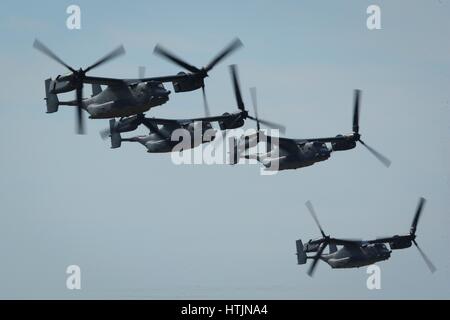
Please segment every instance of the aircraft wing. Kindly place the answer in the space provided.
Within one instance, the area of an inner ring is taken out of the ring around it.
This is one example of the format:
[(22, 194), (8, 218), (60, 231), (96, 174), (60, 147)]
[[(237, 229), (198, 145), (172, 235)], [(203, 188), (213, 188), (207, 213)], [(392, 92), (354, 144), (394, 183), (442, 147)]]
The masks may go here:
[(272, 140), (272, 143), (276, 145), (281, 149), (285, 150), (288, 154), (292, 155), (296, 155), (299, 151), (298, 147), (305, 144), (306, 143), (311, 142), (315, 142), (328, 143), (340, 141), (345, 141), (350, 137), (346, 136), (342, 136), (340, 137), (331, 137), (321, 138), (299, 139), (294, 139), (284, 138), (282, 137), (278, 138), (278, 143), (274, 140)]
[(214, 122), (233, 119), (240, 115), (240, 113), (232, 113), (234, 114), (229, 114), (225, 115), (208, 117), (203, 117), (187, 119), (172, 119), (154, 118), (150, 118), (148, 119), (157, 124), (187, 124), (198, 121), (210, 122)]
[(291, 139), (293, 140), (298, 144), (300, 145), (304, 144), (308, 142), (315, 142), (328, 143), (341, 141), (345, 141), (349, 139), (349, 136), (342, 136), (338, 137), (334, 137), (316, 138), (298, 139)]
[(145, 82), (153, 81), (160, 82), (170, 82), (178, 80), (185, 78), (190, 76), (187, 74), (179, 74), (181, 75), (176, 75), (157, 77), (146, 78), (136, 79), (122, 79), (114, 78), (100, 77), (86, 76), (83, 80), (84, 83), (91, 84), (109, 85), (112, 86), (120, 84), (124, 84), (129, 85)]
[(279, 140), (280, 147), (295, 148), (299, 145), (302, 145), (309, 142), (320, 142), (324, 143), (329, 142), (333, 142), (345, 140), (345, 137), (338, 137), (318, 138), (299, 139), (295, 139), (285, 138), (280, 137)]
[(191, 75), (185, 74), (178, 74), (180, 75), (175, 75), (156, 77), (143, 78), (127, 79), (123, 79), (126, 83), (130, 85), (142, 82), (148, 82), (152, 81), (159, 82), (170, 82), (178, 80), (184, 79), (190, 76)]
[(83, 79), (83, 83), (92, 84), (106, 85), (110, 86), (119, 85), (127, 85), (127, 84), (123, 79), (111, 78), (103, 77), (99, 77), (85, 76)]
[(337, 245), (341, 245), (351, 247), (357, 246), (358, 247), (364, 242), (359, 240), (340, 239), (333, 238), (331, 240), (330, 238), (330, 243), (333, 243)]
[(386, 237), (376, 239), (372, 240), (368, 240), (367, 243), (373, 244), (380, 243), (387, 243), (392, 242), (405, 240), (409, 240), (411, 236), (407, 235), (406, 236), (402, 236)]

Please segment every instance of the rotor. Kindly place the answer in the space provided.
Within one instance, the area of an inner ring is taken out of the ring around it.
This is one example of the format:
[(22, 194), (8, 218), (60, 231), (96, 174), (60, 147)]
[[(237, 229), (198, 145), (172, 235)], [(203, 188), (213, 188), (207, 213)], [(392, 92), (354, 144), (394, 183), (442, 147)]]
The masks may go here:
[(365, 143), (361, 138), (359, 131), (360, 104), (360, 100), (361, 92), (360, 90), (354, 90), (354, 100), (353, 123), (353, 127), (352, 125), (353, 130), (352, 139), (355, 141), (359, 142), (373, 155), (386, 167), (390, 166), (391, 162), (389, 159), (373, 148)]
[(242, 119), (247, 120), (245, 119), (250, 119), (256, 122), (257, 126), (257, 131), (260, 132), (260, 123), (274, 129), (278, 129), (281, 133), (285, 133), (286, 127), (280, 124), (270, 121), (265, 120), (258, 117), (257, 102), (256, 92), (256, 88), (251, 88), (250, 90), (255, 116), (251, 116), (245, 108), (241, 93), (238, 75), (237, 66), (235, 65), (230, 65), (230, 71), (236, 102), (238, 108), (241, 112)]
[(305, 204), (319, 229), (322, 236), (322, 238), (313, 241), (317, 244), (319, 244), (319, 248), (317, 251), (316, 255), (312, 258), (313, 260), (308, 271), (308, 275), (312, 277), (318, 263), (322, 256), (323, 251), (325, 250), (327, 246), (334, 244), (335, 245), (352, 245), (361, 243), (361, 240), (347, 239), (341, 239), (333, 238), (325, 233), (318, 219), (318, 217), (312, 204), (311, 201), (308, 200)]
[(236, 38), (227, 46), (220, 51), (206, 66), (199, 68), (192, 65), (188, 63), (171, 52), (163, 47), (159, 43), (154, 49), (154, 53), (165, 58), (186, 70), (190, 71), (192, 77), (196, 78), (201, 80), (201, 84), (203, 100), (204, 107), (206, 116), (210, 116), (210, 112), (206, 96), (204, 78), (208, 77), (208, 72), (213, 69), (216, 65), (233, 52), (243, 46), (243, 45), (240, 39)]
[(326, 235), (318, 219), (317, 215), (311, 202), (311, 201), (308, 200), (305, 204), (319, 229), (320, 232), (322, 236), (322, 239), (318, 239), (321, 243), (316, 255), (313, 257), (313, 261), (308, 271), (308, 276), (312, 276), (324, 250), (330, 243), (331, 239), (329, 235)]
[(434, 273), (437, 269), (422, 249), (421, 249), (416, 240), (416, 235), (417, 225), (421, 215), (423, 208), (425, 204), (426, 200), (425, 198), (421, 197), (419, 200), (415, 214), (411, 225), (410, 232), (411, 241), (412, 241), (418, 250), (421, 256), (425, 262), (431, 273)]
[(64, 81), (69, 81), (73, 86), (76, 92), (77, 120), (77, 134), (84, 134), (83, 113), (82, 115), (83, 103), (83, 89), (84, 81), (87, 72), (91, 71), (92, 69), (96, 68), (105, 63), (116, 58), (121, 55), (125, 54), (125, 50), (122, 44), (103, 57), (101, 58), (91, 65), (84, 69), (80, 68), (77, 70), (67, 64), (54, 53), (50, 49), (37, 39), (36, 38), (32, 46), (36, 49), (46, 55), (72, 72), (72, 73), (66, 76), (59, 77), (59, 80)]

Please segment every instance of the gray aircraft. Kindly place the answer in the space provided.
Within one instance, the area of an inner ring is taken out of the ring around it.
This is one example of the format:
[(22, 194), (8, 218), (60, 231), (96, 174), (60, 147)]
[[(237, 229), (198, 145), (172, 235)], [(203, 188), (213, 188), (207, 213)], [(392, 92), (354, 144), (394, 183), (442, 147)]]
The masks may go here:
[[(425, 198), (420, 198), (412, 223), (409, 234), (403, 235), (397, 235), (390, 237), (379, 238), (365, 241), (361, 240), (337, 239), (325, 234), (319, 222), (314, 209), (310, 201), (306, 202), (306, 205), (321, 233), (322, 238), (311, 240), (304, 244), (300, 240), (296, 240), (297, 258), (298, 265), (306, 264), (308, 259), (313, 260), (308, 271), (308, 275), (312, 276), (319, 260), (323, 260), (333, 268), (357, 268), (369, 265), (389, 259), (393, 250), (409, 248), (413, 244), (416, 246), (431, 272), (434, 273), (436, 268), (418, 245), (416, 241), (416, 231), (418, 222), (425, 202)], [(327, 246), (329, 247), (329, 254), (323, 253)], [(317, 253), (313, 256), (307, 256), (307, 253), (313, 253)], [(390, 251), (385, 245), (389, 243)], [(339, 250), (336, 246), (342, 246)]]
[[(175, 120), (151, 118), (146, 118), (141, 114), (116, 122), (115, 118), (110, 120), (110, 128), (111, 148), (116, 148), (120, 147), (122, 142), (138, 142), (147, 148), (147, 152), (152, 153), (161, 153), (172, 152), (173, 148), (181, 141), (172, 139), (172, 135), (175, 130), (180, 129), (185, 129), (191, 138), (190, 147), (193, 148), (203, 143), (214, 141), (216, 131), (212, 129), (211, 122), (204, 118), (180, 120)], [(140, 135), (122, 139), (121, 134), (127, 126), (136, 127), (142, 124), (147, 127), (150, 131), (148, 135)], [(201, 139), (195, 139), (197, 133), (201, 135)], [(208, 137), (206, 137), (207, 130), (211, 130)]]
[[(102, 138), (110, 137), (111, 141), (111, 148), (119, 148), (122, 142), (137, 142), (145, 146), (149, 153), (161, 153), (172, 152), (173, 148), (181, 141), (172, 139), (172, 135), (176, 129), (185, 129), (191, 139), (191, 148), (197, 147), (199, 144), (214, 141), (216, 132), (212, 126), (212, 122), (219, 122), (225, 131), (226, 125), (233, 123), (234, 128), (241, 122), (236, 122), (237, 117), (240, 117), (239, 113), (234, 114), (226, 114), (222, 116), (209, 117), (186, 119), (175, 119), (147, 118), (142, 114), (137, 115), (119, 120), (111, 119), (109, 129), (101, 131)], [(122, 138), (121, 133), (133, 131), (137, 129), (140, 125), (144, 125), (149, 131), (149, 135), (140, 135), (127, 138)], [(199, 134), (202, 139), (195, 139)]]
[[(349, 150), (356, 147), (356, 142), (359, 142), (367, 148), (371, 153), (387, 167), (390, 167), (390, 160), (368, 145), (362, 140), (359, 131), (359, 114), (360, 94), (360, 90), (355, 90), (354, 100), (353, 131), (351, 134), (342, 135), (340, 134), (335, 137), (303, 139), (293, 139), (268, 136), (257, 126), (257, 133), (249, 136), (243, 136), (235, 140), (236, 147), (234, 151), (236, 155), (231, 163), (236, 163), (240, 157), (255, 159), (261, 163), (269, 170), (281, 170), (303, 168), (325, 160), (329, 159), (331, 152), (338, 151)], [(248, 154), (249, 148), (256, 145), (263, 137), (268, 142), (269, 146), (266, 153)], [(256, 106), (256, 92), (253, 90), (254, 105)], [(273, 165), (272, 161), (278, 161), (278, 166)], [(330, 143), (331, 147), (327, 147), (326, 143)]]
[[(122, 79), (86, 76), (87, 72), (125, 53), (124, 46), (120, 46), (87, 68), (76, 70), (64, 62), (39, 40), (35, 40), (33, 47), (51, 58), (72, 72), (66, 75), (59, 75), (54, 79), (49, 78), (45, 82), (47, 113), (52, 113), (58, 111), (58, 107), (62, 105), (77, 107), (77, 133), (84, 133), (82, 110), (87, 111), (92, 119), (100, 119), (130, 116), (148, 111), (151, 108), (168, 102), (170, 91), (166, 90), (163, 84), (165, 82), (172, 82), (175, 92), (182, 92), (191, 91), (202, 88), (204, 102), (207, 107), (204, 85), (204, 79), (212, 68), (224, 58), (242, 45), (239, 39), (235, 39), (232, 43), (222, 50), (206, 67), (196, 68), (182, 61), (158, 45), (155, 49), (155, 53), (166, 57), (188, 69), (191, 73), (180, 72), (176, 75), (157, 77), (133, 79)], [(56, 94), (73, 91), (74, 89), (76, 93), (76, 100), (60, 102)], [(83, 87), (85, 83), (93, 85), (93, 96), (89, 98), (83, 98)], [(105, 90), (100, 89), (102, 84), (107, 86)]]
[[(202, 143), (210, 142), (215, 139), (216, 130), (213, 130), (212, 123), (218, 122), (220, 129), (224, 131), (241, 127), (244, 125), (246, 119), (249, 119), (261, 122), (272, 128), (276, 128), (284, 132), (284, 127), (272, 122), (267, 121), (250, 116), (245, 108), (242, 98), (238, 82), (237, 67), (233, 64), (230, 68), (233, 87), (238, 109), (238, 112), (229, 113), (227, 112), (220, 116), (210, 116), (207, 104), (204, 104), (205, 117), (186, 119), (173, 119), (147, 118), (142, 114), (135, 115), (127, 118), (123, 118), (118, 121), (114, 119), (110, 119), (110, 127), (100, 133), (103, 138), (111, 137), (111, 148), (116, 148), (120, 147), (122, 142), (137, 142), (145, 146), (150, 153), (172, 152), (173, 148), (180, 142), (177, 140), (172, 140), (172, 133), (178, 129), (186, 129), (191, 138), (191, 147), (193, 148)], [(130, 132), (136, 130), (141, 124), (147, 127), (150, 131), (148, 135), (141, 135), (128, 138), (122, 138), (120, 133)], [(201, 139), (195, 139), (197, 133), (201, 135)], [(204, 135), (208, 132), (207, 137)]]

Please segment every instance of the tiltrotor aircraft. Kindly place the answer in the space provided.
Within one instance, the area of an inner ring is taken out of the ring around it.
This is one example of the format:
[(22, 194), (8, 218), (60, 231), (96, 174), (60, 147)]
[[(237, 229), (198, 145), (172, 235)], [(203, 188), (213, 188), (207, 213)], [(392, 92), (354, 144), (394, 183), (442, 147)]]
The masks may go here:
[[(279, 129), (284, 132), (284, 127), (272, 122), (263, 120), (250, 116), (244, 106), (238, 82), (237, 67), (233, 64), (230, 69), (234, 92), (239, 112), (225, 113), (220, 116), (208, 116), (209, 110), (206, 104), (204, 105), (206, 117), (186, 119), (173, 119), (147, 118), (142, 114), (137, 115), (121, 119), (118, 121), (111, 119), (109, 129), (104, 130), (100, 133), (103, 138), (111, 137), (111, 148), (116, 148), (120, 147), (122, 142), (137, 142), (145, 146), (150, 153), (171, 152), (174, 147), (180, 142), (176, 139), (172, 140), (172, 133), (178, 129), (186, 129), (191, 138), (191, 148), (197, 147), (200, 143), (205, 143), (214, 140), (216, 131), (212, 127), (212, 122), (218, 122), (220, 129), (225, 131), (226, 130), (238, 128), (243, 126), (246, 119), (251, 119), (258, 122), (262, 122), (268, 126)], [(142, 124), (147, 127), (150, 131), (148, 135), (141, 135), (128, 138), (122, 138), (121, 133), (130, 132), (135, 130)], [(201, 139), (195, 139), (197, 132), (201, 134)], [(205, 133), (209, 133), (209, 137), (204, 137)]]
[[(77, 133), (84, 133), (82, 109), (87, 111), (92, 119), (102, 119), (131, 116), (145, 112), (151, 108), (166, 103), (169, 98), (170, 91), (166, 90), (163, 85), (164, 82), (172, 82), (175, 92), (186, 92), (202, 88), (205, 104), (207, 106), (204, 87), (204, 78), (208, 76), (208, 72), (218, 63), (235, 50), (242, 46), (240, 40), (236, 39), (219, 53), (206, 67), (197, 68), (187, 64), (168, 52), (160, 46), (156, 46), (155, 53), (162, 55), (176, 62), (191, 71), (191, 73), (180, 72), (176, 75), (157, 77), (133, 79), (123, 79), (87, 76), (87, 72), (125, 53), (124, 46), (120, 46), (87, 68), (76, 70), (63, 61), (41, 42), (37, 38), (32, 46), (65, 67), (72, 73), (65, 75), (59, 75), (54, 79), (49, 78), (45, 82), (47, 113), (52, 113), (58, 111), (58, 107), (62, 105), (77, 107)], [(59, 101), (57, 94), (72, 91), (76, 91), (75, 100), (69, 101)], [(83, 87), (85, 83), (93, 85), (93, 96), (89, 98), (83, 98)], [(100, 89), (102, 84), (107, 86), (105, 90)]]
[[(276, 168), (276, 170), (296, 169), (306, 167), (325, 160), (329, 159), (331, 152), (338, 151), (349, 150), (356, 147), (356, 142), (359, 142), (367, 148), (373, 155), (387, 167), (390, 167), (390, 160), (368, 145), (362, 140), (359, 131), (359, 116), (360, 94), (360, 90), (355, 90), (354, 100), (353, 131), (351, 134), (342, 135), (340, 134), (335, 137), (300, 139), (293, 139), (267, 136), (258, 126), (257, 133), (251, 136), (243, 136), (235, 142), (237, 156), (235, 162), (240, 158), (244, 157), (258, 160), (261, 163), (269, 170)], [(248, 154), (248, 149), (256, 144), (264, 135), (266, 140), (272, 143), (267, 153)], [(279, 165), (273, 166), (272, 161), (277, 161)], [(255, 92), (253, 92), (254, 101), (256, 102)], [(325, 144), (330, 142), (331, 148)]]
[[(308, 271), (308, 275), (312, 276), (319, 260), (324, 261), (333, 268), (352, 268), (370, 265), (382, 261), (389, 259), (393, 250), (409, 248), (413, 244), (416, 246), (431, 272), (434, 273), (436, 268), (418, 245), (416, 241), (416, 231), (418, 222), (425, 202), (425, 198), (420, 198), (411, 226), (409, 234), (399, 235), (371, 240), (354, 240), (333, 238), (325, 234), (319, 222), (314, 209), (310, 201), (306, 202), (306, 206), (316, 223), (321, 233), (322, 238), (311, 240), (304, 244), (301, 240), (296, 240), (297, 257), (297, 261), (299, 265), (306, 264), (308, 259), (313, 260)], [(329, 254), (323, 253), (327, 246), (329, 247)], [(307, 253), (316, 253), (312, 256), (307, 256)], [(385, 244), (389, 244), (390, 250), (388, 248)], [(336, 246), (342, 246), (339, 250)]]

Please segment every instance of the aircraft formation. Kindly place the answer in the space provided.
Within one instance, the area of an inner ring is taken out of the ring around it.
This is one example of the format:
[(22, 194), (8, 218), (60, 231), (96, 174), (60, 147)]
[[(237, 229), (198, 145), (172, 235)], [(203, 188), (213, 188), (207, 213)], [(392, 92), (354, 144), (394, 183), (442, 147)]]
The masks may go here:
[[(222, 50), (204, 67), (193, 66), (158, 44), (154, 50), (155, 54), (168, 60), (185, 70), (176, 74), (156, 77), (145, 77), (145, 69), (139, 68), (139, 78), (126, 79), (92, 76), (86, 73), (124, 54), (125, 50), (123, 46), (119, 46), (86, 68), (74, 68), (67, 64), (38, 39), (34, 40), (33, 47), (67, 69), (69, 73), (45, 80), (45, 97), (47, 113), (57, 112), (60, 106), (73, 106), (76, 110), (76, 133), (85, 134), (84, 113), (88, 113), (90, 119), (109, 119), (109, 127), (100, 133), (103, 139), (110, 138), (112, 148), (119, 148), (123, 142), (136, 142), (144, 146), (149, 153), (171, 153), (178, 142), (171, 139), (173, 133), (178, 129), (184, 129), (194, 138), (194, 132), (200, 130), (202, 138), (198, 141), (192, 138), (192, 148), (204, 143), (210, 143), (215, 139), (217, 131), (213, 129), (213, 123), (217, 123), (223, 135), (229, 130), (242, 127), (248, 119), (256, 122), (256, 129), (253, 133), (231, 138), (233, 148), (230, 158), (230, 164), (236, 164), (243, 158), (256, 160), (267, 170), (290, 170), (306, 167), (329, 159), (333, 152), (350, 150), (356, 147), (358, 142), (362, 145), (386, 167), (390, 167), (390, 160), (363, 141), (361, 137), (359, 122), (361, 90), (354, 90), (352, 132), (347, 134), (339, 134), (334, 137), (304, 138), (288, 138), (268, 135), (261, 128), (261, 124), (276, 130), (282, 134), (286, 133), (284, 125), (258, 118), (256, 88), (250, 88), (254, 115), (250, 115), (243, 101), (236, 65), (230, 65), (230, 75), (236, 103), (236, 111), (216, 116), (211, 116), (206, 96), (205, 79), (215, 66), (243, 45), (237, 37)], [(310, 202), (305, 203), (321, 232), (322, 238), (308, 241), (305, 245), (300, 239), (296, 241), (298, 264), (305, 264), (309, 258), (312, 262), (308, 273), (311, 277), (319, 260), (323, 260), (333, 268), (354, 268), (389, 259), (392, 250), (407, 248), (414, 244), (433, 273), (436, 269), (417, 244), (416, 239), (416, 228), (425, 200), (421, 198), (409, 234), (365, 241), (333, 238), (325, 234)], [(197, 118), (183, 119), (171, 119), (146, 117), (145, 113), (152, 108), (168, 103), (171, 92), (163, 85), (171, 81), (175, 94), (201, 89), (205, 116)], [(122, 137), (123, 133), (135, 131), (143, 124), (150, 132), (146, 135), (138, 135), (130, 137)], [(73, 100), (59, 101), (58, 94), (74, 91), (75, 95)], [(265, 153), (251, 153), (250, 150), (262, 142), (266, 144)], [(91, 85), (93, 94), (89, 97), (84, 97), (84, 84)], [(329, 254), (324, 253), (325, 247), (329, 247)], [(386, 247), (386, 243), (390, 246), (391, 251)], [(309, 257), (307, 253), (316, 253)]]

